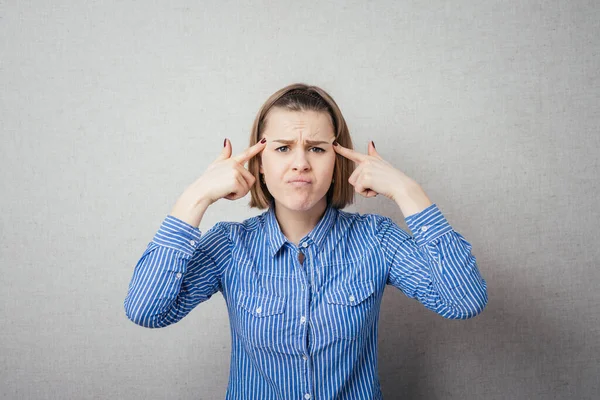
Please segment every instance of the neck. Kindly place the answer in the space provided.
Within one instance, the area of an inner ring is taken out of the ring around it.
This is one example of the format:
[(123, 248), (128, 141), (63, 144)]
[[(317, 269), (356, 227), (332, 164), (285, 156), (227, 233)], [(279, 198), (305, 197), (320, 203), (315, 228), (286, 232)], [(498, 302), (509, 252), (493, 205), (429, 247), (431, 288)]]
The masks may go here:
[(276, 202), (275, 207), (275, 214), (281, 230), (288, 240), (296, 245), (298, 245), (301, 239), (309, 233), (315, 227), (326, 211), (327, 205), (326, 199), (324, 198), (309, 210), (305, 211), (299, 211), (287, 209), (280, 204)]

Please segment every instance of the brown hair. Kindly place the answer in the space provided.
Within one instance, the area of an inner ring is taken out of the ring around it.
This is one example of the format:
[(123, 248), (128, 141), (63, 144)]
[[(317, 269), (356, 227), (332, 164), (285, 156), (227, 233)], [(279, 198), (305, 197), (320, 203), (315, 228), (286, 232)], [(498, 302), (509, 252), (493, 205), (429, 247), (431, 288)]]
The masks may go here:
[[(331, 118), (335, 134), (335, 140), (342, 146), (353, 149), (352, 143), (348, 127), (338, 106), (331, 96), (321, 88), (300, 83), (296, 83), (282, 88), (269, 97), (259, 110), (252, 126), (249, 145), (252, 146), (260, 140), (266, 128), (268, 112), (273, 108), (277, 108), (292, 111), (314, 111), (327, 113)], [(327, 203), (336, 208), (341, 209), (354, 202), (354, 189), (348, 180), (354, 169), (354, 162), (336, 153), (333, 175), (334, 180), (327, 193)], [(272, 195), (260, 178), (259, 167), (259, 157), (253, 157), (248, 163), (248, 169), (257, 180), (250, 190), (251, 198), (249, 206), (261, 209), (268, 208), (273, 199)]]

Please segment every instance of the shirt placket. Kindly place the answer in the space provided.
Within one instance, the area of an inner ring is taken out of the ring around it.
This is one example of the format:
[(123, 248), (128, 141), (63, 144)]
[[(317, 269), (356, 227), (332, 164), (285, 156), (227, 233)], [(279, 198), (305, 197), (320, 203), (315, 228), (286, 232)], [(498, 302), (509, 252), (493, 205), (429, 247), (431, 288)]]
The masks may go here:
[[(302, 342), (302, 352), (301, 356), (303, 361), (303, 376), (302, 383), (303, 399), (308, 400), (313, 398), (312, 366), (309, 349), (310, 349), (308, 341), (309, 335), (310, 314), (313, 292), (313, 283), (312, 261), (310, 245), (308, 239), (300, 242), (297, 249), (298, 257), (296, 257), (297, 268), (301, 271), (301, 293), (300, 300), (302, 305), (301, 312), (300, 323), (303, 329)], [(303, 263), (300, 262), (301, 254), (303, 255)]]

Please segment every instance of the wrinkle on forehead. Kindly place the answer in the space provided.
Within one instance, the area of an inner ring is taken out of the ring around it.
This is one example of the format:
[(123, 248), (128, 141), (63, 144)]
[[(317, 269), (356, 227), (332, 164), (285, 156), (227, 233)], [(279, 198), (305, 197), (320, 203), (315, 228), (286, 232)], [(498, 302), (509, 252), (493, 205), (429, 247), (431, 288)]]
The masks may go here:
[[(288, 141), (293, 140), (296, 142), (299, 140), (305, 142), (310, 139), (315, 140), (324, 140), (331, 144), (335, 138), (335, 134), (333, 131), (333, 124), (330, 115), (315, 111), (302, 112), (279, 110), (272, 110), (278, 116), (272, 115), (268, 116), (269, 121), (263, 136), (273, 140), (283, 139)], [(326, 121), (327, 126), (323, 128), (323, 121)], [(319, 135), (330, 136), (318, 138)]]
[(325, 135), (321, 135), (322, 130), (318, 130), (307, 132), (301, 128), (295, 128), (295, 131), (290, 132), (287, 130), (275, 133), (270, 134), (264, 133), (266, 134), (262, 135), (270, 141), (286, 142), (297, 143), (299, 142), (304, 143), (310, 142), (323, 141), (328, 144), (332, 144), (335, 139), (335, 135), (332, 133), (325, 134), (329, 137), (323, 137)]
[(284, 130), (283, 134), (290, 132), (294, 134), (299, 134), (301, 140), (304, 135), (311, 138), (317, 137), (321, 131), (320, 127), (315, 127), (314, 124), (310, 124), (303, 122), (295, 122), (291, 123), (284, 123)]
[[(308, 139), (302, 140), (302, 134), (300, 134), (300, 142), (301, 142), (308, 145), (316, 145), (327, 144), (331, 145), (335, 139), (335, 137), (327, 138), (328, 139), (319, 138), (315, 138), (315, 140), (312, 140)], [(276, 142), (286, 144), (293, 144), (298, 143), (298, 139), (278, 138), (274, 138), (269, 141)]]

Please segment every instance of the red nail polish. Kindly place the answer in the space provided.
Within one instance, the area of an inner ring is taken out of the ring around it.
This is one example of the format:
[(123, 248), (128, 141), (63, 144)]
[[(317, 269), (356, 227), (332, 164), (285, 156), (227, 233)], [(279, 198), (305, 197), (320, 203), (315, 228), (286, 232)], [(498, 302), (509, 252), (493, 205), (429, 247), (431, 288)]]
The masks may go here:
[(338, 142), (336, 141), (334, 141), (333, 144), (333, 146), (338, 146)]
[(259, 142), (263, 144), (266, 142), (266, 138), (264, 138)]
[(223, 147), (227, 146), (226, 145), (226, 143), (227, 139), (225, 138), (224, 140)]
[(371, 141), (372, 144), (375, 149), (376, 149), (374, 142), (375, 141)]

